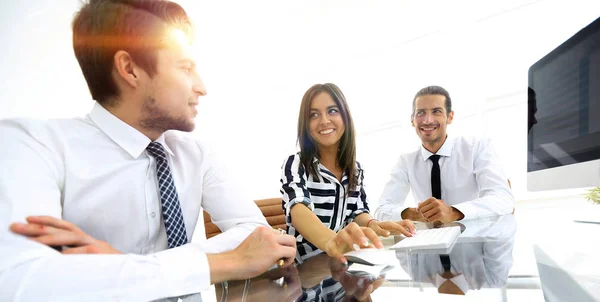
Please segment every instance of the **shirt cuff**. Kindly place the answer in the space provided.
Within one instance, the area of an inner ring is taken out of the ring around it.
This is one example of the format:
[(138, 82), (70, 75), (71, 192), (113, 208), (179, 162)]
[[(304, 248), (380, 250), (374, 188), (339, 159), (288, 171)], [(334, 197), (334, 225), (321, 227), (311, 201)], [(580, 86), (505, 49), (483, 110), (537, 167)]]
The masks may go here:
[(464, 216), (463, 220), (474, 219), (479, 218), (479, 215), (475, 207), (474, 207), (467, 202), (451, 206), (461, 212)]
[(369, 210), (366, 209), (366, 208), (362, 208), (353, 212), (349, 217), (346, 222), (346, 224), (349, 224), (354, 221), (355, 218), (359, 215), (363, 213), (368, 213), (370, 214)]
[(388, 204), (388, 206), (382, 207), (381, 206), (376, 209), (374, 217), (380, 221), (398, 221), (403, 220), (402, 216), (401, 215), (402, 211), (403, 211), (409, 207), (399, 207), (391, 206), (391, 208)]
[(173, 291), (187, 294), (198, 293), (207, 289), (210, 287), (210, 268), (206, 254), (194, 243), (190, 243), (180, 247), (165, 250), (155, 254), (154, 255), (161, 265), (161, 272), (170, 282), (168, 283), (177, 287)]
[(312, 211), (314, 211), (314, 205), (310, 199), (306, 197), (297, 197), (299, 198), (295, 198), (286, 204), (286, 213), (291, 216), (291, 208), (295, 205), (299, 203), (303, 204), (307, 207)]

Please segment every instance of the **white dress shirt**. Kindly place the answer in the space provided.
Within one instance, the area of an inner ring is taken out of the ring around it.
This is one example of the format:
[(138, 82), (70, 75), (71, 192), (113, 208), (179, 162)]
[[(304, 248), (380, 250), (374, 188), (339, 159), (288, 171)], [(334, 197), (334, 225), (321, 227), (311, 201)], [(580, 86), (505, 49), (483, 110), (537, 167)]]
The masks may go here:
[(480, 219), (464, 222), (465, 229), (450, 252), (449, 257), (451, 266), (449, 271), (455, 276), (452, 280), (441, 277), (444, 271), (439, 254), (420, 253), (417, 251), (413, 253), (401, 252), (395, 253), (402, 267), (411, 277), (414, 281), (434, 284), (438, 287), (447, 280), (453, 283), (465, 293), (469, 290), (478, 290), (482, 288), (501, 288), (505, 286), (508, 279), (509, 272), (513, 264), (513, 259), (512, 255), (517, 227), (513, 214)]
[[(470, 219), (511, 213), (513, 209), (514, 199), (506, 178), (490, 140), (486, 139), (448, 136), (445, 142), (436, 154), (441, 156), (439, 160), (441, 180), (441, 187), (442, 199), (448, 205), (452, 206), (464, 214), (464, 219)], [(420, 145), (419, 150), (401, 156), (392, 171), (391, 178), (384, 189), (374, 216), (380, 220), (401, 220), (401, 212), (411, 206), (405, 204), (406, 197), (411, 190), (416, 201), (421, 202), (432, 197), (431, 178), (431, 171), (433, 164), (429, 157), (433, 154)]]
[[(167, 131), (157, 141), (164, 146), (178, 193), (187, 233), (192, 243), (168, 250), (165, 227), (162, 218), (161, 205), (156, 173), (156, 161), (145, 149), (151, 140), (107, 111), (100, 104), (96, 104), (86, 119), (40, 120), (0, 120), (0, 166), (2, 170), (0, 180), (0, 301), (37, 301), (41, 300), (80, 301), (145, 301), (196, 293), (208, 288), (210, 284), (210, 271), (205, 253), (214, 253), (233, 249), (259, 225), (268, 225), (258, 208), (223, 171), (222, 166), (210, 154), (204, 145), (178, 131)], [(126, 255), (63, 255), (52, 249), (10, 232), (7, 227), (13, 222), (23, 222), (28, 215), (48, 215), (72, 222), (94, 238), (105, 241)], [(201, 213), (204, 208), (211, 216), (213, 221), (224, 233), (206, 241)]]

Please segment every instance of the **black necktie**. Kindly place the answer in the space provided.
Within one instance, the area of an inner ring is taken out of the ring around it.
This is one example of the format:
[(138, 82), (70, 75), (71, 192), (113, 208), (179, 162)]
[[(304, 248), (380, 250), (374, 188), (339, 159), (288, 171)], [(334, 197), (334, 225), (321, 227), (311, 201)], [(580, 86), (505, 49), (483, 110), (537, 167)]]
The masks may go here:
[(442, 199), (441, 194), (441, 183), (440, 170), (439, 161), (440, 155), (432, 155), (428, 158), (432, 161), (433, 164), (431, 172), (431, 178), (432, 196), (437, 199)]
[(450, 260), (449, 255), (442, 255), (441, 253), (440, 258), (440, 260), (443, 268), (445, 272), (450, 272), (451, 267), (451, 263)]
[[(429, 158), (433, 164), (431, 172), (431, 178), (432, 196), (437, 199), (441, 199), (441, 183), (440, 168), (439, 163), (440, 155), (431, 155)], [(440, 260), (445, 272), (450, 270), (451, 265), (449, 255), (440, 255)]]

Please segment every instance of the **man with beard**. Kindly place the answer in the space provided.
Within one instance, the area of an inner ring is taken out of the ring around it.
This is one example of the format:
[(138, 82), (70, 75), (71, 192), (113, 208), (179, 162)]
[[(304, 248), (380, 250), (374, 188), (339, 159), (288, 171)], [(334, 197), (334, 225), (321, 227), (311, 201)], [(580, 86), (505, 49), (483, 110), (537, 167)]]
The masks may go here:
[[(54, 120), (17, 119), (0, 121), (0, 168), (0, 301), (147, 301), (173, 297), (200, 298), (197, 294), (213, 284), (228, 280), (252, 278), (277, 263), (284, 266), (292, 263), (296, 253), (294, 237), (273, 232), (254, 202), (239, 192), (239, 186), (225, 172), (206, 146), (187, 135), (193, 130), (199, 96), (207, 94), (196, 68), (191, 46), (193, 33), (190, 19), (182, 7), (173, 2), (158, 0), (88, 0), (76, 14), (72, 25), (74, 51), (95, 103), (93, 109), (85, 118)], [(206, 241), (201, 217), (203, 208), (210, 214), (214, 223), (224, 232)]]
[[(429, 86), (420, 90), (413, 99), (411, 122), (422, 142), (418, 150), (401, 156), (392, 171), (391, 176), (383, 191), (375, 216), (379, 220), (395, 220), (410, 219), (415, 221), (446, 222), (512, 213), (514, 200), (509, 185), (490, 140), (470, 137), (449, 136), (446, 132), (446, 126), (452, 123), (454, 112), (452, 111), (450, 94), (443, 88), (438, 86)], [(417, 207), (409, 207), (404, 203), (410, 189), (418, 203)]]

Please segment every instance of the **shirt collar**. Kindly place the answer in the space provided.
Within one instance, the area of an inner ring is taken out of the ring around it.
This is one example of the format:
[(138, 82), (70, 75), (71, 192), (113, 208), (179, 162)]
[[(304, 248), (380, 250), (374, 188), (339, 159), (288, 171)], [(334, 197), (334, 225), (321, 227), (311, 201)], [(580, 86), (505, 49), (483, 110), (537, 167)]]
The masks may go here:
[(157, 138), (156, 142), (159, 142), (171, 156), (175, 156), (175, 155), (169, 147), (166, 142), (165, 137), (165, 132), (158, 138)]
[(448, 281), (454, 284), (455, 285), (465, 294), (469, 291), (469, 285), (466, 279), (463, 274), (456, 275), (452, 278), (446, 279), (439, 274), (435, 274), (435, 283), (437, 288), (439, 288), (443, 283)]
[[(315, 156), (314, 155), (312, 162), (318, 165), (321, 165), (323, 168), (328, 170), (325, 166), (321, 164), (319, 159)], [(354, 166), (356, 167), (356, 171), (357, 173), (363, 170), (358, 164), (358, 163)]]
[[(104, 133), (112, 140), (134, 158), (138, 158), (144, 151), (151, 141), (150, 139), (136, 129), (121, 120), (108, 111), (103, 106), (96, 102), (92, 110), (88, 116), (97, 126)], [(155, 141), (161, 143), (167, 152), (173, 156), (174, 154), (165, 142), (164, 133)]]
[[(329, 169), (322, 164), (321, 164), (319, 159), (315, 156), (314, 155), (312, 162), (317, 165), (318, 172), (331, 180), (338, 182), (337, 178), (334, 175)], [(341, 185), (342, 184), (343, 185), (348, 182), (348, 176), (346, 172), (344, 171), (342, 175)], [(355, 174), (359, 177), (362, 170), (362, 169), (358, 164), (358, 163), (354, 166), (356, 167)]]
[[(436, 154), (441, 156), (445, 156), (449, 157), (451, 155), (453, 148), (454, 144), (454, 140), (448, 135), (444, 143), (441, 147)], [(420, 153), (423, 161), (424, 161), (428, 160), (430, 156), (435, 154), (428, 151), (422, 144), (420, 147)]]

